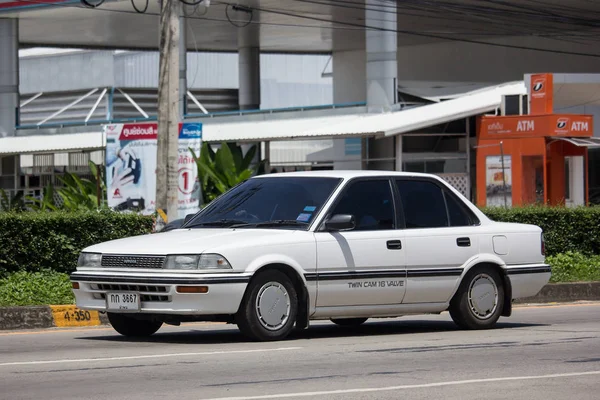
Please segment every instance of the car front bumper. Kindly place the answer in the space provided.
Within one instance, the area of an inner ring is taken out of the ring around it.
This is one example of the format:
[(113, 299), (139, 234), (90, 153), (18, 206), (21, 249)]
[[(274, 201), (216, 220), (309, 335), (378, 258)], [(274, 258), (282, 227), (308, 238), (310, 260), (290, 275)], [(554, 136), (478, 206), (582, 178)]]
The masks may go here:
[[(153, 314), (194, 315), (230, 315), (236, 313), (240, 305), (251, 276), (240, 274), (205, 274), (121, 273), (97, 273), (76, 271), (69, 277), (73, 283), (77, 283), (79, 287), (73, 289), (77, 307), (87, 310), (121, 312), (120, 310), (107, 310), (106, 293), (137, 293), (140, 297), (140, 309), (133, 312)], [(203, 286), (207, 287), (207, 293), (181, 293), (177, 288), (183, 286), (188, 287), (196, 287)]]

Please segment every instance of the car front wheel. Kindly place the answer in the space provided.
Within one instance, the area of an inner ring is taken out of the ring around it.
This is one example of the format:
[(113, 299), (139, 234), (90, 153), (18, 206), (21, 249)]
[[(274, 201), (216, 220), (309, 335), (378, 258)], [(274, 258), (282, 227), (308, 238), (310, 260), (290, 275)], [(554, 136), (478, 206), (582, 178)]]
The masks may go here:
[(495, 325), (502, 313), (504, 301), (504, 289), (501, 277), (498, 271), (491, 267), (474, 267), (465, 276), (457, 292), (451, 302), (449, 310), (451, 317), (458, 326), (463, 329), (489, 329)]
[(236, 317), (237, 325), (243, 334), (255, 340), (266, 341), (282, 340), (293, 330), (297, 314), (298, 303), (296, 291), (292, 282), (284, 273), (274, 270), (269, 270), (258, 275), (253, 279)]

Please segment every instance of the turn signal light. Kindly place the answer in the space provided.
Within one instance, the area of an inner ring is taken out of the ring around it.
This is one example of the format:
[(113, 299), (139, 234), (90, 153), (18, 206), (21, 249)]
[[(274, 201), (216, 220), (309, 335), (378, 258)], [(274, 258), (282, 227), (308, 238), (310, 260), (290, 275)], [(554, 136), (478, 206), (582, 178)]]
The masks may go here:
[(177, 286), (175, 290), (179, 293), (208, 293), (208, 286)]
[(79, 282), (72, 282), (72, 288), (75, 289), (79, 289)]

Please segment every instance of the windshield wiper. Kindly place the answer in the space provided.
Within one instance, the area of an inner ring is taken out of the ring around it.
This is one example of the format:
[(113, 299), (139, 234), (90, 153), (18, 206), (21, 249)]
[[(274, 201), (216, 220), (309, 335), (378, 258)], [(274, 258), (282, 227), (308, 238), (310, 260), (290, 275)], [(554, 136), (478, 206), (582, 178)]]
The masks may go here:
[(200, 227), (204, 226), (211, 227), (227, 227), (238, 224), (244, 224), (248, 223), (246, 221), (231, 219), (221, 219), (221, 220), (202, 222), (200, 222), (185, 226), (184, 229), (187, 228)]
[(272, 221), (267, 221), (252, 223), (245, 223), (233, 225), (232, 224), (231, 228), (249, 227), (257, 227), (280, 226), (307, 226), (308, 223), (295, 220), (270, 220)]

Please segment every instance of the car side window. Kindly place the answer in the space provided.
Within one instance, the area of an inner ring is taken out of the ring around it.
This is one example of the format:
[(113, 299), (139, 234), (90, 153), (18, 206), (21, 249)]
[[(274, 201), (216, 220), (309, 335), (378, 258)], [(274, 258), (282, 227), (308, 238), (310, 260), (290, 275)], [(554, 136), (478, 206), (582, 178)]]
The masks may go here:
[(356, 226), (355, 230), (388, 230), (395, 229), (395, 216), (393, 198), (391, 187), (388, 180), (365, 180), (351, 183), (343, 192), (339, 201), (332, 211), (331, 215), (340, 214), (349, 214), (353, 215), (356, 221)]
[(444, 192), (447, 205), (450, 222), (450, 226), (456, 227), (461, 226), (465, 226), (474, 225), (474, 222), (456, 197), (446, 190)]
[(429, 181), (411, 180), (397, 180), (396, 182), (399, 192), (404, 214), (406, 229), (426, 228), (449, 227), (449, 222), (448, 213), (446, 209), (446, 204), (442, 190), (439, 186)]

